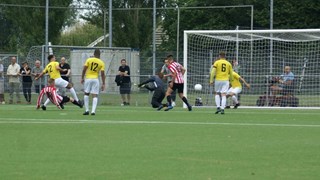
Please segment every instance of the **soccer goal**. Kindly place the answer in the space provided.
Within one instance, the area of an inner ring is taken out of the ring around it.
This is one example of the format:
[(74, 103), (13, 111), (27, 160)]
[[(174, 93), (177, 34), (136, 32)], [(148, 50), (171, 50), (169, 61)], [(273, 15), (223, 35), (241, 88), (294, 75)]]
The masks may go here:
[[(190, 101), (197, 105), (210, 106), (215, 106), (214, 97), (214, 91), (213, 87), (209, 86), (209, 75), (212, 64), (218, 57), (220, 51), (226, 52), (227, 59), (233, 64), (234, 70), (250, 84), (252, 88), (248, 89), (243, 85), (239, 98), (242, 106), (263, 106), (320, 107), (320, 29), (297, 29), (295, 30), (236, 30), (214, 31), (206, 30), (188, 31), (184, 31), (184, 65), (187, 69), (185, 76), (185, 93)], [(273, 91), (272, 86), (282, 86), (278, 81), (283, 73), (286, 66), (290, 66), (293, 74), (294, 78), (290, 92), (278, 91)], [(202, 90), (195, 90), (194, 84), (202, 84)], [(231, 100), (227, 100), (229, 105), (233, 106)], [(195, 103), (200, 99), (202, 103)]]

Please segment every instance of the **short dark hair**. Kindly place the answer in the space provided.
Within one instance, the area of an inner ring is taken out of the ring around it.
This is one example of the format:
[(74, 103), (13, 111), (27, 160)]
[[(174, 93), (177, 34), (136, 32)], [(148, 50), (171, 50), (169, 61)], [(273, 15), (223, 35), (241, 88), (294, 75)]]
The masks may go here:
[(162, 79), (164, 75), (163, 73), (159, 72), (157, 74), (159, 77), (160, 78)]
[(120, 63), (121, 62), (123, 61), (126, 62), (126, 59), (121, 59)]
[(101, 53), (99, 49), (95, 49), (94, 54), (94, 56), (100, 58), (100, 55)]
[(167, 54), (167, 59), (173, 59), (173, 55), (169, 54), (168, 56)]
[(225, 57), (226, 53), (224, 51), (220, 51), (219, 54), (221, 56)]
[(55, 55), (49, 55), (47, 59), (50, 61), (54, 56)]

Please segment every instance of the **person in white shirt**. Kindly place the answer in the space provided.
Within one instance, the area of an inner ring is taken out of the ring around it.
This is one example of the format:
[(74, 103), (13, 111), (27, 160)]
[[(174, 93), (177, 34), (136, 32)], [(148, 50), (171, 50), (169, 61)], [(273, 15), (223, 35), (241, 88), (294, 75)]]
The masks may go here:
[(7, 71), (7, 75), (9, 79), (9, 93), (10, 97), (9, 98), (9, 104), (12, 104), (13, 102), (13, 94), (15, 91), (17, 99), (17, 103), (21, 103), (20, 98), (20, 65), (16, 63), (16, 57), (12, 56), (14, 57), (11, 57), (11, 63), (8, 67)]

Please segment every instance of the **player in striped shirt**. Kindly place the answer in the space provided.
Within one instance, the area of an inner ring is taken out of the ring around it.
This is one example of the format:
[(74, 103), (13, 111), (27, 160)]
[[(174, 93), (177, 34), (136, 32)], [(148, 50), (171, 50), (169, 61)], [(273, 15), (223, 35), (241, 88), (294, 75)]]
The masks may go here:
[[(72, 98), (67, 96), (61, 96), (57, 93), (57, 89), (55, 87), (55, 80), (50, 78), (48, 81), (48, 83), (49, 85), (41, 90), (40, 94), (37, 101), (37, 109), (39, 109), (43, 96), (46, 95), (48, 99), (60, 109), (64, 109), (64, 103), (71, 102), (81, 108), (83, 107), (83, 105), (78, 103), (78, 101), (76, 101)], [(43, 105), (40, 107), (44, 110), (46, 110), (46, 106), (44, 105)]]
[(229, 88), (229, 81), (231, 81), (232, 83), (233, 78), (232, 73), (233, 71), (231, 63), (226, 60), (225, 56), (225, 52), (220, 52), (219, 54), (219, 58), (216, 62), (215, 60), (210, 76), (210, 85), (213, 85), (213, 81), (214, 83), (214, 88), (216, 93), (215, 98), (215, 102), (217, 107), (217, 111), (214, 113), (217, 114), (219, 113), (224, 114), (224, 109), (226, 105), (226, 95)]
[[(83, 102), (79, 100), (75, 91), (72, 84), (65, 80), (61, 78), (60, 70), (61, 72), (62, 70), (60, 67), (58, 62), (56, 62), (56, 59), (54, 55), (50, 55), (49, 54), (48, 59), (50, 62), (45, 68), (41, 74), (37, 77), (34, 79), (36, 80), (42, 77), (43, 75), (48, 73), (50, 77), (50, 78), (54, 79), (55, 83), (55, 86), (59, 88), (65, 88), (69, 89), (70, 92), (75, 100), (78, 101), (79, 104), (83, 104)], [(46, 106), (50, 101), (48, 100), (47, 99), (44, 105)]]
[(188, 102), (187, 98), (183, 95), (184, 85), (184, 78), (183, 76), (186, 70), (182, 65), (174, 61), (172, 55), (168, 55), (167, 57), (169, 64), (169, 66), (168, 67), (172, 74), (172, 80), (169, 84), (169, 86), (167, 90), (166, 95), (168, 103), (168, 107), (164, 110), (167, 111), (173, 109), (171, 96), (172, 92), (176, 90), (177, 91), (179, 96), (182, 100), (187, 106), (189, 111), (192, 111), (192, 107)]

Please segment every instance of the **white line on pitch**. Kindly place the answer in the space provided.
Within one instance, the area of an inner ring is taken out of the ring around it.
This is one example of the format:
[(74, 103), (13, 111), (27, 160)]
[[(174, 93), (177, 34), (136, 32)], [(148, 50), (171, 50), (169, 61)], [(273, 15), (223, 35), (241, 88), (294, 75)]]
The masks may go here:
[(62, 119), (58, 120), (52, 119), (45, 119), (41, 120), (37, 119), (16, 119), (12, 118), (10, 119), (0, 118), (0, 124), (80, 124), (84, 123), (95, 124), (163, 124), (184, 125), (214, 125), (235, 126), (262, 126), (283, 127), (312, 127), (319, 128), (320, 126), (319, 124), (273, 124), (253, 123), (233, 123), (211, 122), (179, 122), (157, 121), (138, 121), (106, 120), (72, 120)]

